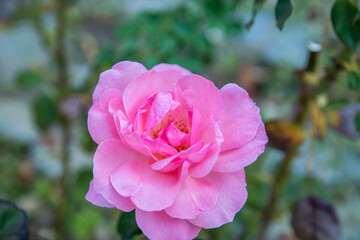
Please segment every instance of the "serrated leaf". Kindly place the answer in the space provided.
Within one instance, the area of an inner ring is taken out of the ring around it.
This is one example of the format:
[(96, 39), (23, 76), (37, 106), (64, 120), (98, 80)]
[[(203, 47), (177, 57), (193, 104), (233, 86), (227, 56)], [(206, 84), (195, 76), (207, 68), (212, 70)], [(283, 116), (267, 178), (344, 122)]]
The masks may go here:
[(33, 105), (33, 110), (34, 118), (36, 125), (40, 128), (38, 129), (44, 130), (48, 129), (57, 119), (58, 115), (55, 102), (49, 97), (46, 95), (42, 95), (40, 96), (34, 100)]
[(252, 12), (252, 16), (250, 20), (245, 26), (248, 30), (251, 27), (255, 21), (256, 16), (257, 14), (261, 9), (266, 1), (267, 0), (254, 0), (254, 2)]
[(346, 106), (350, 103), (348, 99), (338, 99), (340, 100), (336, 100), (329, 103), (326, 107), (327, 109), (332, 110), (336, 110), (341, 109)]
[(357, 131), (360, 132), (360, 111), (358, 111), (355, 116), (355, 126)]
[(5, 240), (28, 240), (28, 233), (27, 220), (25, 212), (17, 208), (13, 203), (6, 201), (0, 200), (0, 239)]
[(360, 76), (355, 72), (349, 72), (348, 75), (348, 85), (351, 90), (358, 90), (360, 87)]
[(333, 6), (331, 14), (331, 17), (334, 30), (337, 35), (344, 44), (352, 48), (356, 47), (360, 40), (360, 13), (358, 7), (349, 0), (337, 0)]
[(275, 11), (275, 15), (277, 23), (278, 28), (281, 30), (282, 30), (287, 19), (291, 16), (293, 8), (291, 0), (278, 0), (276, 6)]

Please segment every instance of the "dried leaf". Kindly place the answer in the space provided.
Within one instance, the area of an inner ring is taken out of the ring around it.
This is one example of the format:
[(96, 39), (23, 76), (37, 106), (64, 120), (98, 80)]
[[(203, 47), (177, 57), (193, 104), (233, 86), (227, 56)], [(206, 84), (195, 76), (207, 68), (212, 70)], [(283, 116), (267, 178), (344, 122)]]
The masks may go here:
[(307, 132), (295, 124), (289, 121), (283, 120), (278, 120), (266, 123), (265, 125), (269, 140), (269, 143), (271, 146), (281, 150), (288, 151), (301, 145), (307, 135)]
[(305, 198), (298, 201), (295, 205), (292, 212), (292, 216), (291, 223), (293, 227), (296, 234), (300, 240), (339, 240), (341, 231), (340, 228), (340, 224), (337, 216), (333, 207), (319, 198), (311, 196)]

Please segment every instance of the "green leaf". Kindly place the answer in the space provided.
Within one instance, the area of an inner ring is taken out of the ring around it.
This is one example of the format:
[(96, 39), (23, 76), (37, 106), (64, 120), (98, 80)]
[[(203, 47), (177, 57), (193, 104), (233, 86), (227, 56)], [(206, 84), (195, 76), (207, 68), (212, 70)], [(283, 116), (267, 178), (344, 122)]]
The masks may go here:
[(40, 96), (34, 100), (33, 104), (33, 108), (34, 118), (36, 124), (41, 130), (45, 130), (49, 128), (57, 119), (58, 117), (58, 113), (57, 111), (55, 102), (49, 97), (45, 95)]
[(16, 82), (19, 87), (28, 88), (34, 88), (32, 87), (39, 86), (44, 80), (44, 76), (39, 73), (34, 71), (28, 70), (26, 71), (24, 71), (19, 74), (16, 79)]
[(336, 100), (329, 103), (326, 108), (332, 110), (336, 110), (341, 109), (349, 104), (349, 100), (347, 99), (338, 99), (340, 100)]
[(28, 234), (29, 236), (27, 225), (27, 220), (25, 212), (17, 208), (13, 203), (1, 200), (0, 201), (0, 240), (24, 240), (28, 239)]
[(359, 110), (355, 116), (355, 126), (358, 132), (360, 132), (360, 112)]
[(349, 72), (348, 75), (348, 84), (350, 89), (353, 90), (358, 90), (360, 87), (360, 78), (359, 74), (358, 74), (355, 72)]
[(131, 211), (133, 212), (122, 212), (118, 221), (117, 226), (117, 232), (121, 235), (122, 239), (130, 239), (136, 235), (137, 234), (141, 233), (141, 231), (138, 227), (135, 220), (135, 211)]
[(351, 48), (355, 48), (360, 40), (360, 13), (358, 7), (349, 0), (337, 0), (333, 6), (331, 16), (333, 27), (337, 35), (343, 43)]
[(256, 16), (257, 14), (261, 9), (266, 1), (267, 0), (254, 0), (253, 8), (252, 12), (252, 16), (250, 20), (245, 26), (248, 30), (251, 27), (255, 21)]
[(278, 0), (276, 5), (275, 12), (276, 22), (277, 20), (277, 25), (280, 30), (282, 30), (284, 26), (286, 20), (291, 16), (293, 8), (291, 1), (292, 0)]

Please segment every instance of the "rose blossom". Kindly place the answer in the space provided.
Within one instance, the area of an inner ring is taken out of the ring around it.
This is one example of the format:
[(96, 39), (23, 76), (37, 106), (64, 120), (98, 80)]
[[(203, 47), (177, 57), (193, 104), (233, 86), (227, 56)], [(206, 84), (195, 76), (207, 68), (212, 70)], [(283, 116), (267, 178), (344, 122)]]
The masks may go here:
[(93, 94), (93, 105), (89, 111), (88, 120), (89, 131), (94, 141), (99, 144), (94, 157), (93, 179), (86, 197), (89, 202), (102, 207), (114, 207), (127, 212), (135, 209), (137, 224), (149, 239), (194, 239), (202, 228), (215, 228), (232, 221), (235, 215), (243, 206), (247, 198), (244, 167), (254, 162), (264, 150), (267, 139), (264, 126), (259, 113), (259, 109), (249, 97), (246, 91), (235, 84), (227, 84), (219, 91), (212, 82), (177, 65), (160, 64), (148, 70), (140, 63), (125, 61), (116, 64), (109, 70), (102, 73)]

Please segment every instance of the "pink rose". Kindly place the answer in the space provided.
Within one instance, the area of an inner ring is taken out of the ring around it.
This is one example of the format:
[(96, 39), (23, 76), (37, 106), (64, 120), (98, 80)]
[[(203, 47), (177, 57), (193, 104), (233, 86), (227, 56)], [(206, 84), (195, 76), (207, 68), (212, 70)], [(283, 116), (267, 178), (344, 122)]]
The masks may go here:
[(88, 128), (93, 139), (99, 145), (94, 156), (93, 179), (86, 197), (89, 202), (102, 207), (114, 207), (127, 212), (135, 209), (137, 224), (149, 239), (194, 239), (202, 228), (215, 228), (232, 221), (235, 215), (243, 206), (247, 198), (244, 167), (254, 162), (264, 150), (267, 139), (264, 126), (259, 113), (259, 109), (249, 97), (246, 91), (235, 84), (227, 84), (219, 91), (212, 82), (177, 65), (160, 64), (148, 70), (140, 63), (126, 61), (118, 63), (109, 70), (102, 73), (93, 95), (93, 103), (88, 116)]

